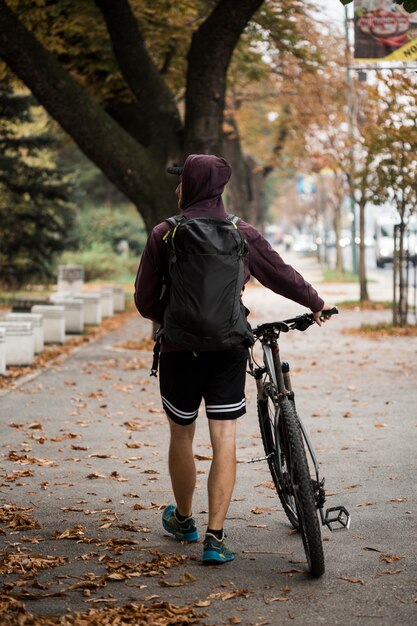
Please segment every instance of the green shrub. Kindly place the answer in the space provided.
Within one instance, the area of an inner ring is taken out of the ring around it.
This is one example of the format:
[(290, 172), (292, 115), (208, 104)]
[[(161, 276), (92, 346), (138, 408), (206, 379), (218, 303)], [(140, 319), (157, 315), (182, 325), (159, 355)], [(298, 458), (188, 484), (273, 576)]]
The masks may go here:
[(143, 221), (135, 208), (131, 205), (123, 205), (110, 207), (102, 206), (85, 206), (80, 208), (77, 215), (74, 237), (78, 250), (89, 250), (97, 243), (110, 246), (115, 252), (122, 241), (127, 242), (131, 253), (138, 255), (143, 251), (147, 237)]
[(78, 264), (84, 266), (85, 278), (86, 281), (92, 281), (102, 279), (113, 279), (120, 275), (133, 274), (136, 272), (138, 265), (138, 258), (133, 256), (125, 257), (114, 252), (110, 244), (97, 243), (93, 243), (89, 249), (75, 252), (65, 252), (61, 257), (60, 264)]

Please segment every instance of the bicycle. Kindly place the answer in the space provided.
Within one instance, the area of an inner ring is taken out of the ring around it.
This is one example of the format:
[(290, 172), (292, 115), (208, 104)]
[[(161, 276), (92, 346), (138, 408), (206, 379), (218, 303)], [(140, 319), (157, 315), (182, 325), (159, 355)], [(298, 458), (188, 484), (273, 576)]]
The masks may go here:
[[(252, 459), (247, 462), (251, 463), (266, 460), (279, 498), (290, 523), (301, 535), (310, 572), (313, 577), (319, 577), (325, 572), (325, 566), (320, 527), (317, 512), (319, 511), (322, 524), (327, 526), (330, 531), (348, 529), (350, 524), (350, 515), (344, 506), (332, 507), (323, 512), (323, 507), (326, 500), (324, 485), (325, 479), (320, 479), (318, 461), (307, 431), (296, 410), (294, 393), (291, 383), (289, 362), (281, 362), (278, 341), (281, 333), (296, 330), (304, 331), (316, 322), (311, 314), (304, 314), (287, 320), (262, 324), (252, 330), (256, 341), (261, 343), (263, 354), (263, 365), (258, 365), (254, 359), (252, 346), (249, 362), (250, 374), (256, 379), (258, 416), (263, 445), (266, 456)], [(324, 318), (339, 313), (335, 306), (332, 310), (322, 312)], [(315, 471), (310, 471), (306, 450), (305, 443)]]

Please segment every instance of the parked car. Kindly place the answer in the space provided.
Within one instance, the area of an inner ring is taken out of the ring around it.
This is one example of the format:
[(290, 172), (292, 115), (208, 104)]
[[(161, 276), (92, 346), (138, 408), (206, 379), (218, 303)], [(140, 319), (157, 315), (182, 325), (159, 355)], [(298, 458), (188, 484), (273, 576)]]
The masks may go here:
[(317, 251), (317, 245), (312, 236), (307, 234), (301, 234), (296, 236), (294, 240), (293, 246), (293, 250), (298, 253), (307, 254), (313, 253)]

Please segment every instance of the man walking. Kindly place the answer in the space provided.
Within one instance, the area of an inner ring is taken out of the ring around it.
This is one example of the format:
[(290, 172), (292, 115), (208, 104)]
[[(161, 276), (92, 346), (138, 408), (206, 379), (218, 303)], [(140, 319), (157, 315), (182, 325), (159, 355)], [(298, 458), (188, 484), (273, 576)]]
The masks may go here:
[[(169, 333), (168, 326), (172, 324), (173, 293), (168, 293), (178, 289), (174, 282), (173, 262), (167, 242), (175, 240), (176, 233), (175, 224), (164, 221), (152, 230), (143, 253), (135, 284), (135, 303), (141, 315), (161, 325), (160, 384), (161, 400), (170, 425), (169, 470), (176, 504), (165, 508), (162, 519), (163, 527), (179, 541), (198, 542), (199, 534), (192, 513), (192, 503), (196, 481), (193, 442), (199, 405), (204, 398), (213, 456), (208, 479), (209, 519), (204, 541), (203, 558), (204, 563), (224, 563), (234, 559), (234, 555), (225, 543), (223, 527), (232, 496), (236, 475), (236, 419), (246, 413), (244, 389), (246, 375), (247, 347), (250, 342), (250, 328), (246, 321), (247, 310), (240, 304), (240, 317), (236, 323), (236, 332), (228, 334), (234, 340), (217, 344), (214, 339), (201, 338), (203, 349), (194, 349), (188, 307), (176, 307), (177, 324), (187, 319), (181, 334)], [(246, 250), (236, 262), (242, 264), (242, 284), (247, 282), (252, 274), (265, 287), (310, 309), (319, 325), (322, 311), (332, 309), (318, 295), (315, 289), (294, 269), (283, 261), (257, 229), (242, 220), (231, 219)], [(231, 175), (231, 167), (224, 159), (213, 155), (189, 155), (180, 171), (181, 179), (176, 191), (182, 219), (178, 223), (211, 222), (225, 223), (227, 216), (222, 199), (222, 193)], [(202, 292), (206, 283), (205, 269), (204, 258), (204, 253), (200, 258), (200, 285), (194, 285), (197, 294)], [(228, 269), (216, 273), (215, 282), (221, 282)], [(202, 317), (210, 316), (211, 299), (202, 312)], [(219, 237), (215, 233), (210, 243), (214, 245)], [(186, 264), (181, 271), (187, 273), (188, 269)], [(222, 289), (230, 293), (234, 289)], [(240, 302), (241, 292), (236, 294)], [(221, 309), (215, 317), (221, 316)]]

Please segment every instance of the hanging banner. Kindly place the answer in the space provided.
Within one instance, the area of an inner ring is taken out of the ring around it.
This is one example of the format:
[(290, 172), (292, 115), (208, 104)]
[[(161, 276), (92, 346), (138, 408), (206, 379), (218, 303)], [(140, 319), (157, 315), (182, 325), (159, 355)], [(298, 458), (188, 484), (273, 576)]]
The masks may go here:
[(354, 59), (364, 61), (391, 61), (412, 62), (417, 60), (417, 12), (409, 14), (399, 5), (389, 0), (356, 0), (354, 4), (354, 18), (355, 36)]

